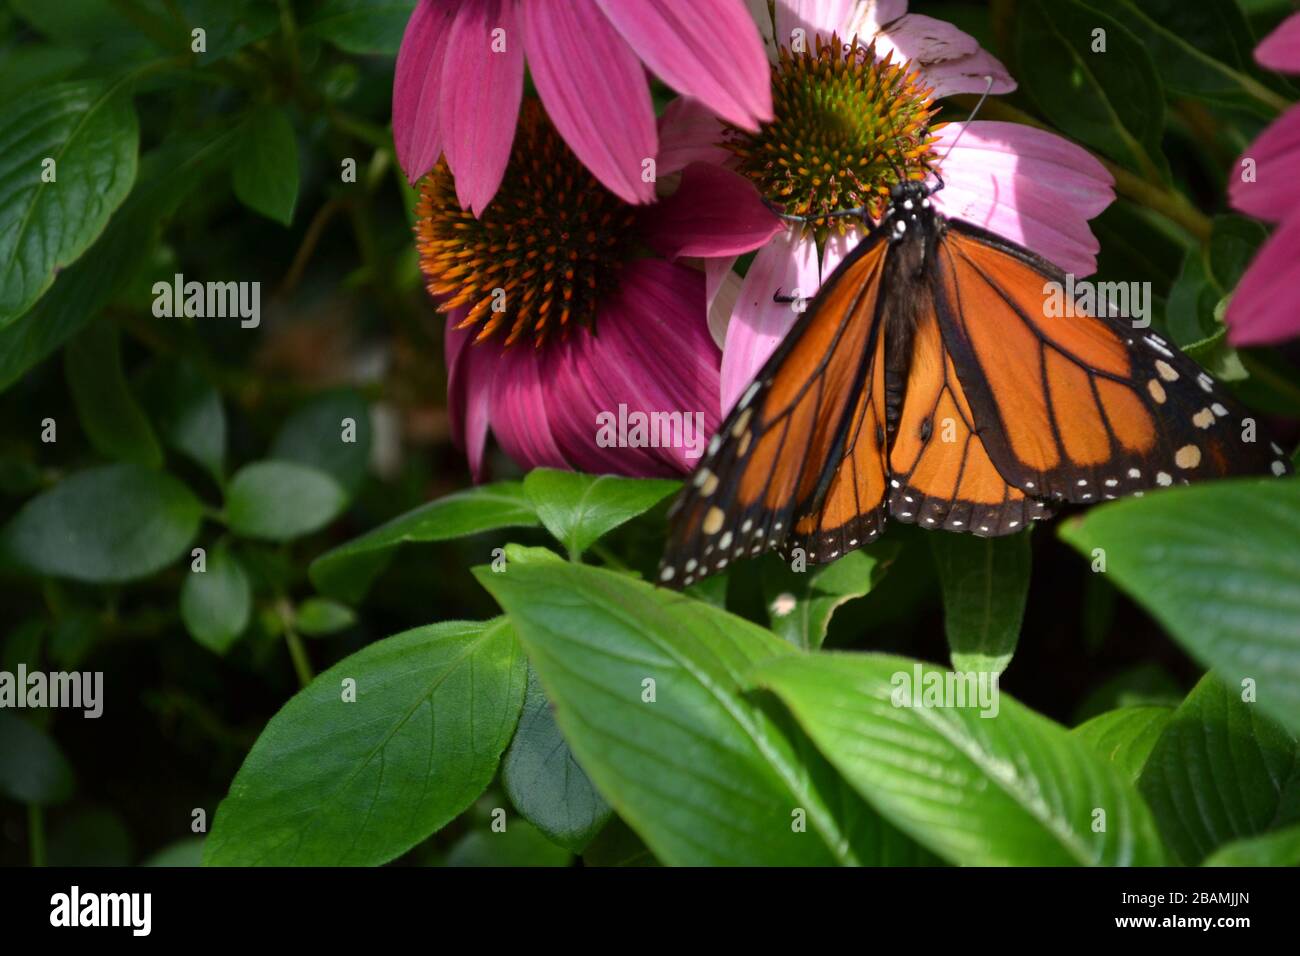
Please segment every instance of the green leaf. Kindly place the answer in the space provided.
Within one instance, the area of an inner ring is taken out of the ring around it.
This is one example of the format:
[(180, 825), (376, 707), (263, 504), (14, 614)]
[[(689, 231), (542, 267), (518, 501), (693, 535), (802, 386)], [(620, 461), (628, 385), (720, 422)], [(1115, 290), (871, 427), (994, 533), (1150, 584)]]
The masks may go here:
[(138, 184), (87, 254), (60, 275), (48, 293), (28, 312), (3, 331), (4, 348), (0, 348), (0, 389), (7, 388), (23, 377), (29, 368), (46, 358), (119, 294), (146, 263), (162, 222), (171, 216), (182, 199), (203, 182), (205, 176), (224, 165), (234, 141), (230, 131), (216, 131), (200, 136), (170, 140), (147, 155), (141, 165)]
[(721, 610), (609, 570), (565, 562), (547, 550), (510, 547), (508, 571), (474, 570), (480, 581), (507, 610), (543, 686), (565, 740), (601, 793), (664, 863), (679, 865), (793, 865), (878, 862), (895, 854), (901, 838), (859, 801), (845, 801), (839, 778), (811, 772), (803, 751), (757, 701), (742, 693), (741, 675), (758, 660), (797, 653), (790, 645), (761, 628)]
[(106, 457), (157, 468), (162, 464), (162, 453), (152, 427), (130, 390), (123, 371), (117, 328), (103, 321), (92, 325), (73, 340), (65, 352), (65, 367), (68, 383), (81, 423), (91, 444)]
[(12, 94), (33, 87), (48, 85), (66, 77), (71, 71), (82, 64), (86, 58), (85, 53), (72, 47), (33, 43), (21, 47), (6, 49), (0, 64), (0, 88)]
[(1291, 867), (1300, 866), (1300, 825), (1295, 825), (1257, 837), (1241, 839), (1224, 845), (1204, 860), (1202, 866), (1221, 867)]
[[(129, 191), (136, 177), (139, 130), (128, 89), (121, 83), (108, 88), (93, 82), (73, 82), (37, 89), (11, 102), (0, 121), (0, 329), (22, 316), (50, 286), (58, 270), (71, 264), (92, 244)], [(53, 160), (53, 182), (45, 181), (46, 159)]]
[(1136, 783), (1153, 747), (1173, 716), (1174, 708), (1158, 706), (1137, 706), (1117, 709), (1097, 716), (1070, 731), (1076, 737), (1083, 740), (1099, 754), (1121, 770), (1130, 782)]
[(92, 468), (71, 476), (25, 504), (0, 532), (0, 560), (34, 573), (98, 583), (124, 582), (146, 577), (176, 561), (186, 551), (199, 529), (203, 506), (184, 484), (162, 472), (127, 463)]
[(0, 709), (0, 795), (21, 802), (45, 805), (63, 802), (72, 794), (74, 781), (72, 769), (54, 741), (35, 727), (5, 709)]
[(1260, 705), (1293, 730), (1300, 728), (1300, 481), (1267, 479), (1227, 481), (1176, 488), (1139, 499), (1125, 499), (1088, 510), (1082, 519), (1061, 526), (1060, 535), (1084, 555), (1103, 548), (1112, 581), (1154, 615), (1182, 646), (1236, 687), (1246, 678), (1257, 682)]
[(247, 574), (241, 563), (226, 547), (218, 545), (207, 552), (204, 572), (189, 570), (180, 594), (180, 612), (187, 630), (196, 641), (218, 654), (224, 654), (244, 632), (251, 618), (252, 592)]
[(1204, 677), (1176, 712), (1151, 752), (1139, 781), (1139, 788), (1153, 811), (1167, 847), (1179, 862), (1194, 865), (1218, 847), (1233, 840), (1260, 835), (1271, 828), (1300, 820), (1300, 775), (1295, 738), (1260, 712), (1260, 707), (1242, 702), (1241, 694), (1211, 674)]
[(657, 479), (635, 479), (604, 475), (596, 476), (539, 467), (524, 478), (524, 489), (542, 523), (575, 560), (593, 543), (603, 535), (649, 510), (680, 488), (680, 482)]
[(340, 514), (347, 505), (347, 494), (333, 477), (320, 470), (290, 462), (269, 460), (252, 463), (242, 468), (231, 478), (226, 497), (226, 520), (232, 532), (247, 537), (278, 541), (287, 541), (319, 530)]
[[(320, 675), (275, 715), (252, 748), (217, 813), (204, 850), (204, 865), (375, 865), (393, 859), (429, 836), (469, 807), (490, 782), (514, 730), (523, 698), (527, 668), (506, 620), (500, 619), (486, 623), (448, 622), (419, 628), (373, 643)], [(355, 682), (355, 701), (347, 701), (349, 682)]]
[(331, 634), (350, 627), (356, 622), (356, 614), (348, 607), (332, 600), (316, 597), (312, 597), (304, 601), (295, 609), (294, 620), (296, 628), (303, 634), (309, 636), (319, 636)]
[(846, 554), (836, 561), (801, 572), (795, 572), (785, 563), (768, 562), (763, 569), (763, 585), (771, 630), (795, 646), (804, 649), (817, 649), (823, 645), (834, 612), (850, 600), (864, 596), (874, 589), (897, 556), (899, 548), (896, 542), (878, 542), (870, 546)]
[(1215, 285), (1220, 297), (1229, 294), (1236, 286), (1260, 247), (1268, 237), (1268, 232), (1262, 224), (1254, 220), (1235, 215), (1219, 215), (1214, 217), (1207, 253), (1208, 275)]
[(368, 470), (372, 440), (371, 420), (367, 403), (354, 391), (344, 390), (323, 395), (295, 410), (278, 432), (271, 446), (269, 457), (310, 466), (332, 475), (352, 497), (359, 491)]
[(348, 53), (396, 55), (407, 23), (414, 9), (416, 0), (326, 0), (304, 22), (304, 30), (323, 37)]
[(1018, 641), (1028, 594), (1032, 559), (1030, 530), (1019, 534), (998, 538), (985, 538), (961, 534), (931, 535), (930, 539), (943, 593), (946, 632), (953, 668), (958, 671), (1001, 673), (1010, 662)]
[[(884, 817), (950, 862), (963, 865), (1140, 865), (1161, 863), (1161, 848), (1148, 810), (1120, 771), (1099, 758), (1082, 740), (1002, 694), (994, 717), (983, 717), (980, 705), (960, 707), (910, 706), (909, 686), (919, 672), (921, 683), (944, 680), (947, 671), (904, 658), (880, 655), (822, 653), (774, 658), (750, 670), (751, 684), (776, 692), (828, 759)], [(1105, 811), (1105, 831), (1094, 832), (1097, 810)], [(906, 703), (895, 706), (895, 693)]]
[(250, 209), (286, 226), (291, 225), (299, 187), (299, 164), (296, 136), (288, 116), (282, 108), (265, 107), (252, 114), (241, 130), (240, 143), (232, 169), (232, 178), (235, 194)]
[(194, 837), (175, 841), (164, 847), (142, 862), (140, 866), (153, 867), (177, 867), (194, 868), (200, 866), (204, 841), (203, 837)]
[(226, 437), (226, 419), (219, 392), (201, 376), (189, 361), (169, 359), (155, 364), (144, 377), (141, 384), (142, 397), (149, 408), (164, 443), (202, 466), (219, 484), (224, 477)]
[[(1020, 3), (1016, 50), (1022, 86), (1048, 119), (1064, 133), (1131, 167), (1148, 179), (1169, 178), (1160, 143), (1164, 124), (1164, 99), (1160, 79), (1144, 45), (1117, 21), (1075, 0), (1024, 0)], [(1093, 30), (1105, 30), (1106, 52), (1093, 52)]]
[(573, 857), (567, 850), (549, 841), (543, 833), (523, 820), (509, 821), (504, 832), (478, 830), (468, 833), (451, 848), (444, 865), (451, 867), (561, 867), (569, 865)]
[(534, 672), (530, 668), (526, 694), (516, 733), (502, 764), (502, 782), (513, 806), (554, 843), (580, 853), (611, 817), (612, 811), (578, 763), (560, 731), (549, 703)]
[(393, 519), (364, 535), (326, 553), (314, 561), (309, 569), (310, 579), (321, 592), (351, 603), (359, 601), (394, 549), (405, 542), (433, 542), (450, 540), (497, 529), (513, 527), (536, 527), (538, 522), (535, 510), (519, 482), (501, 482), (476, 487), (433, 501)]

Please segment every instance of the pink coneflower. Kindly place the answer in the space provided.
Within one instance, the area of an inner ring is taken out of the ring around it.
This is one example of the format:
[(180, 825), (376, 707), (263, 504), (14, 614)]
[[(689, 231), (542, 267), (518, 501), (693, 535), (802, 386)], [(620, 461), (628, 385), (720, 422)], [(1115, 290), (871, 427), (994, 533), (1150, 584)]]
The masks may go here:
[(397, 58), (393, 100), (394, 137), (399, 161), (412, 182), (431, 170), (442, 153), (456, 178), (457, 199), (478, 216), (496, 193), (510, 157), (527, 61), (532, 81), (555, 126), (576, 155), (608, 189), (630, 203), (651, 202), (655, 185), (646, 165), (658, 154), (655, 119), (646, 72), (647, 67), (674, 89), (694, 97), (734, 125), (752, 130), (772, 113), (760, 37), (740, 0), (420, 0), (409, 22)]
[[(1294, 290), (1300, 281), (1300, 178), (1295, 174), (1300, 167), (1300, 104), (1290, 108), (1252, 143), (1237, 165), (1237, 174), (1229, 185), (1229, 199), (1234, 208), (1260, 219), (1281, 225), (1264, 245), (1241, 279), (1224, 315), (1230, 341), (1236, 345), (1270, 344), (1300, 335), (1300, 310), (1295, 307)], [(1280, 72), (1300, 73), (1300, 13), (1288, 18), (1256, 47), (1255, 58), (1261, 65)]]
[[(970, 123), (956, 148), (947, 153), (960, 128), (957, 124), (931, 130), (935, 96), (963, 92), (996, 92), (1015, 89), (1004, 67), (969, 36), (941, 21), (906, 13), (905, 1), (777, 0), (774, 22), (759, 2), (760, 29), (775, 60), (771, 73), (774, 119), (754, 134), (732, 126), (725, 130), (686, 101), (665, 113), (660, 171), (687, 160), (724, 161), (755, 183), (761, 193), (793, 214), (816, 216), (838, 209), (865, 207), (877, 216), (883, 210), (890, 186), (899, 178), (923, 179), (939, 170), (946, 184), (934, 202), (945, 214), (982, 225), (1041, 254), (1065, 270), (1083, 276), (1095, 271), (1098, 244), (1087, 223), (1113, 200), (1113, 180), (1098, 160), (1060, 137), (1023, 125), (981, 121)], [(728, 409), (795, 320), (793, 309), (771, 300), (775, 289), (810, 297), (863, 234), (849, 219), (839, 219), (786, 228), (757, 254), (738, 290), (729, 262), (714, 260), (708, 270), (713, 328), (726, 327), (722, 373), (723, 407)], [(735, 298), (728, 317), (717, 316)]]
[[(461, 208), (452, 172), (441, 162), (420, 184), (417, 231), (421, 265), (428, 287), (448, 317), (446, 330), (450, 412), (455, 440), (466, 450), (475, 479), (482, 477), (489, 429), (509, 456), (525, 468), (543, 465), (631, 475), (675, 475), (692, 469), (702, 447), (719, 423), (719, 352), (707, 329), (704, 275), (674, 260), (681, 257), (733, 256), (763, 245), (780, 226), (749, 183), (731, 171), (702, 163), (686, 167), (674, 195), (654, 205), (631, 205), (604, 189), (568, 149), (535, 100), (524, 101), (511, 158), (495, 200), (479, 218)], [(603, 415), (627, 420), (656, 413), (681, 431), (674, 442), (631, 432), (623, 446), (603, 444), (598, 426)]]

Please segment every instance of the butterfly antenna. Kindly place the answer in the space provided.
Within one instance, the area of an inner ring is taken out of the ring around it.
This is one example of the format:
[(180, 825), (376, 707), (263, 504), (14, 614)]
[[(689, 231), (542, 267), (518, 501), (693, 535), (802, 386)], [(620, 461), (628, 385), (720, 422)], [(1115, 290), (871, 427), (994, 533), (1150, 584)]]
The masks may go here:
[[(986, 87), (968, 117), (963, 123), (960, 130), (939, 161), (939, 166), (941, 167), (962, 137), (990, 94), (995, 78), (991, 75), (985, 75)], [(944, 188), (944, 182), (940, 174), (936, 171), (935, 175), (938, 185), (934, 191)]]

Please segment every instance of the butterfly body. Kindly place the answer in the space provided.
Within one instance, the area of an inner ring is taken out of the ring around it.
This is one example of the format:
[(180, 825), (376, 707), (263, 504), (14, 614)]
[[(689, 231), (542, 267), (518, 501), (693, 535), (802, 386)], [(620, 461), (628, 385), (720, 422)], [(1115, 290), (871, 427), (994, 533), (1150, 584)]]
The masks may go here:
[(1255, 434), (1248, 415), (1204, 371), (1172, 345), (1138, 323), (1104, 312), (1052, 318), (1044, 305), (1047, 290), (1067, 277), (1048, 261), (975, 225), (940, 215), (924, 182), (906, 181), (894, 187), (886, 214), (832, 274), (731, 410), (671, 512), (669, 541), (658, 578), (669, 586), (686, 586), (737, 561), (772, 549), (788, 556), (797, 548), (809, 563), (825, 563), (878, 537), (889, 518), (921, 527), (990, 536), (1016, 533), (1064, 503), (1087, 504), (1208, 477), (1290, 471), (1281, 449)]

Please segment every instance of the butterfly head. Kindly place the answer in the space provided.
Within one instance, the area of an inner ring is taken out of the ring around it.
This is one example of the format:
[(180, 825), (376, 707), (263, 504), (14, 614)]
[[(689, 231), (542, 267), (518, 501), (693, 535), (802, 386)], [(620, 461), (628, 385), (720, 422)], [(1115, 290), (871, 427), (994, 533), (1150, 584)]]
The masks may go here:
[(924, 181), (904, 180), (892, 185), (890, 192), (890, 204), (885, 222), (891, 241), (897, 241), (927, 226), (932, 226), (936, 215), (930, 196), (935, 190)]

